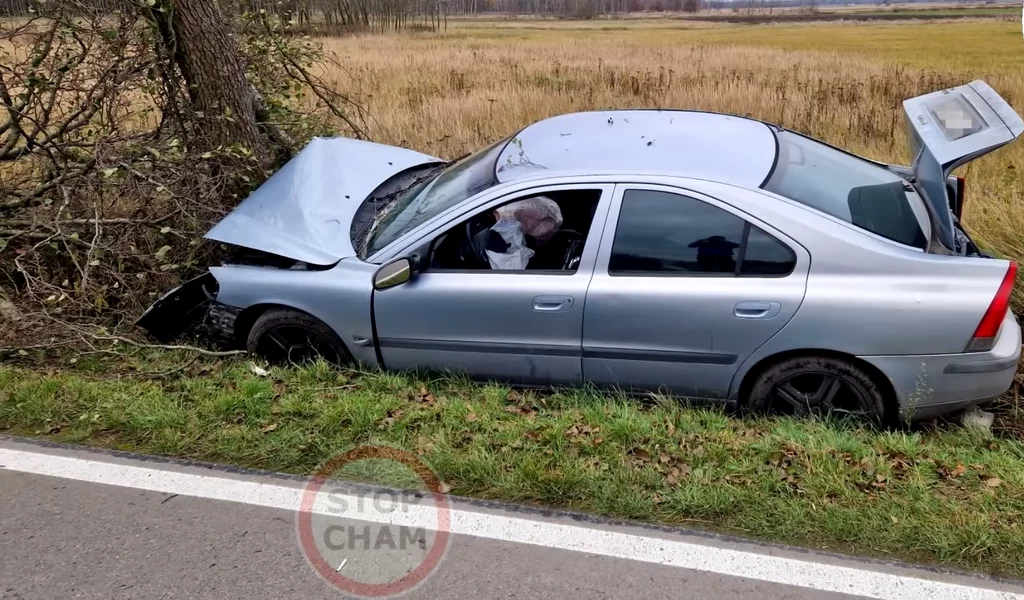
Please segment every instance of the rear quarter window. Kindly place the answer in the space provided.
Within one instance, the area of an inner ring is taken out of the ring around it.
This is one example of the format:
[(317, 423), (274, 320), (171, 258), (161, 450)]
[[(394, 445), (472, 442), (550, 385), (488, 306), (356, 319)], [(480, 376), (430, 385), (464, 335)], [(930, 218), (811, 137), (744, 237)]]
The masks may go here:
[(775, 171), (763, 188), (808, 206), (875, 234), (898, 243), (921, 249), (928, 247), (925, 232), (927, 215), (919, 197), (910, 184), (897, 175), (873, 163), (793, 132), (783, 131), (777, 133), (779, 140), (779, 155)]

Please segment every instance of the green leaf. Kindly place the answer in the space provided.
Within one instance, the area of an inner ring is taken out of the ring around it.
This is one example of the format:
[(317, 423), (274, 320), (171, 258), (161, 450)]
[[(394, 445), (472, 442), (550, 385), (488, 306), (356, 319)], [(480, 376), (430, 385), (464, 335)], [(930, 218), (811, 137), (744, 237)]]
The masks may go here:
[(158, 260), (163, 261), (167, 254), (171, 250), (171, 246), (165, 245), (158, 249), (154, 256)]
[(167, 226), (161, 228), (160, 233), (163, 234), (167, 234), (171, 232), (171, 227)]

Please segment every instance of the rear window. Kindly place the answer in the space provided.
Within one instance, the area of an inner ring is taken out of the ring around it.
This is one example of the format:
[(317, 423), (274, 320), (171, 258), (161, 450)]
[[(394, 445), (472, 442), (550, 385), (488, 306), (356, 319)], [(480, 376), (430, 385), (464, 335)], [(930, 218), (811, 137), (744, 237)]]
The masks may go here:
[(922, 223), (927, 223), (924, 206), (911, 185), (899, 176), (870, 162), (793, 132), (781, 131), (777, 133), (779, 144), (778, 162), (774, 172), (764, 188), (898, 243), (922, 249), (927, 248), (927, 239)]

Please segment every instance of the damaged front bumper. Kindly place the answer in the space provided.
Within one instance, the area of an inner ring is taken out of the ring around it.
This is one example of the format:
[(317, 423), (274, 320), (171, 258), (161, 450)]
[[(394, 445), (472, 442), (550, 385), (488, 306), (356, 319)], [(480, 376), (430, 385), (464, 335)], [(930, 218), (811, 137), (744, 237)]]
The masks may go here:
[(148, 332), (152, 337), (162, 343), (170, 343), (191, 334), (201, 335), (221, 345), (232, 347), (238, 343), (235, 337), (235, 321), (241, 309), (217, 303), (216, 298), (219, 288), (218, 282), (209, 271), (182, 284), (162, 296), (136, 321), (136, 325)]

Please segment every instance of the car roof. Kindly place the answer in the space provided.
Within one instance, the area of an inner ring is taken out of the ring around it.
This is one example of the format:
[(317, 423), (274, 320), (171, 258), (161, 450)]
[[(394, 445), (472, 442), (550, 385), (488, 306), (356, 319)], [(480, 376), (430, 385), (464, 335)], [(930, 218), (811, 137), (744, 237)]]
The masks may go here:
[(760, 187), (772, 172), (778, 152), (775, 135), (767, 124), (749, 118), (709, 112), (673, 110), (610, 110), (564, 114), (540, 121), (526, 127), (510, 140), (496, 160), (496, 178), (502, 183), (542, 174), (555, 175), (561, 172), (599, 171), (604, 172), (640, 172), (699, 178), (750, 188)]

